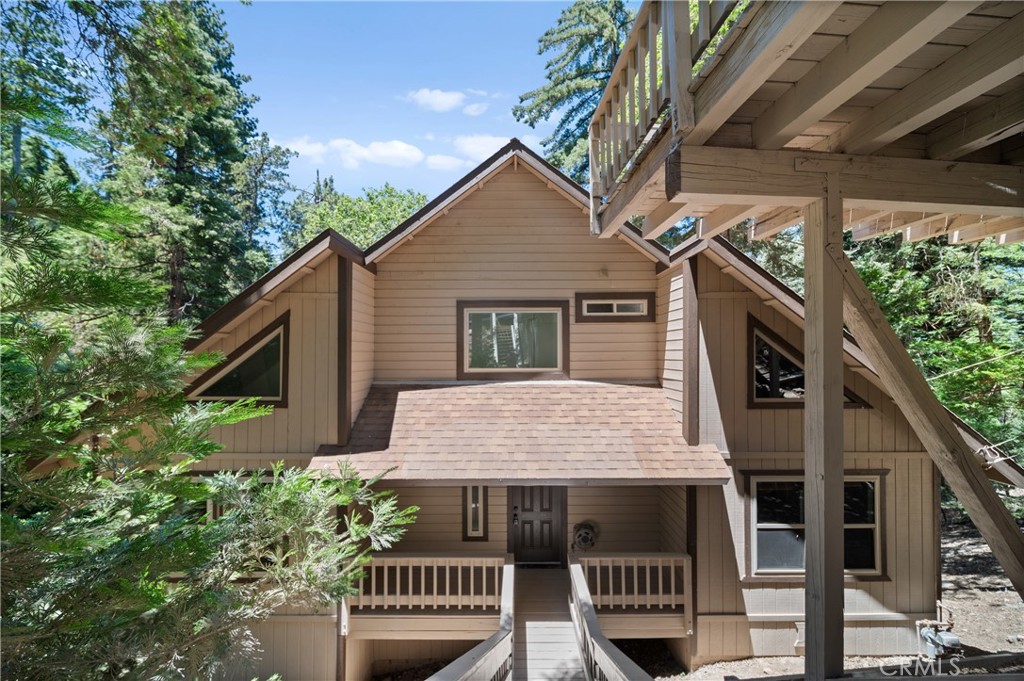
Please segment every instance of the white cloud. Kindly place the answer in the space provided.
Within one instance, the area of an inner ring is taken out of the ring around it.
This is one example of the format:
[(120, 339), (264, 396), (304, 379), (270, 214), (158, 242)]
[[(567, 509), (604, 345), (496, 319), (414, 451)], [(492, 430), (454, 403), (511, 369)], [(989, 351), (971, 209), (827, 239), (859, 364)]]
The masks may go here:
[(427, 132), (422, 136), (424, 140), (429, 141), (433, 141), (436, 139), (436, 135), (432, 132)]
[(458, 91), (445, 91), (438, 89), (422, 88), (408, 93), (406, 99), (415, 103), (422, 108), (438, 112), (447, 112), (459, 107), (465, 102), (466, 95)]
[(479, 116), (486, 112), (490, 105), (486, 103), (475, 103), (465, 106), (462, 110), (463, 113), (469, 116)]
[(483, 97), (488, 97), (488, 92), (484, 90), (468, 88), (466, 92), (473, 95)]
[(478, 162), (484, 160), (508, 142), (510, 138), (497, 136), (480, 134), (476, 135), (459, 136), (455, 138), (454, 143), (455, 147), (460, 154)]
[(327, 150), (327, 145), (321, 142), (313, 140), (308, 136), (304, 136), (291, 141), (282, 143), (283, 146), (296, 152), (301, 156), (307, 158), (315, 163), (321, 163), (324, 159), (324, 155)]
[(398, 167), (412, 167), (423, 161), (425, 155), (418, 147), (399, 140), (375, 141), (364, 146), (350, 139), (344, 138), (334, 138), (325, 143), (303, 136), (284, 145), (299, 153), (303, 157), (317, 164), (334, 160), (339, 161), (344, 168), (352, 170), (358, 169), (363, 162)]
[(426, 167), (432, 170), (448, 171), (471, 167), (471, 163), (463, 159), (448, 155), (430, 155), (426, 157)]

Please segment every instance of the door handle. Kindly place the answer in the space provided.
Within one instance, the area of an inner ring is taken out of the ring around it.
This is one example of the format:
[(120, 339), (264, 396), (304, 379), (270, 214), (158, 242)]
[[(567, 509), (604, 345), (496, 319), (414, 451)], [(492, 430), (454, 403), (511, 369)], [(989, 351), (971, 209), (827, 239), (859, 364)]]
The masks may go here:
[(519, 523), (519, 519), (518, 506), (514, 506), (513, 509), (512, 522), (513, 526), (517, 526)]

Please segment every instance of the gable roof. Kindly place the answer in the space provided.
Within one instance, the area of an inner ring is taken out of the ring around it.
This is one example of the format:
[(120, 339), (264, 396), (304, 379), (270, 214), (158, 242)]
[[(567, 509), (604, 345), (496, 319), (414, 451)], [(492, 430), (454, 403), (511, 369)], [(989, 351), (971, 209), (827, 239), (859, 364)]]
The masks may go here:
[(388, 481), (415, 481), (421, 484), (509, 484), (571, 484), (606, 483), (652, 485), (724, 485), (732, 475), (714, 445), (690, 446), (681, 435), (677, 419), (662, 387), (579, 381), (517, 381), (466, 385), (374, 384), (354, 427), (350, 444), (344, 447), (323, 447), (308, 468), (334, 472), (343, 461), (353, 466), (363, 476), (369, 477), (388, 471)]
[[(727, 273), (752, 290), (764, 293), (762, 301), (770, 304), (793, 322), (801, 326), (805, 318), (804, 301), (802, 297), (720, 235), (703, 241), (696, 236), (672, 251), (670, 268), (679, 265), (685, 260), (704, 253), (719, 265), (731, 268)], [(947, 409), (954, 423), (980, 460), (989, 477), (998, 481), (1024, 488), (1024, 469), (1012, 459), (1002, 454), (998, 448), (969, 426), (957, 415)], [(844, 329), (844, 363), (884, 392), (880, 376), (870, 360), (857, 344), (853, 336)]]
[(192, 340), (185, 346), (190, 350), (194, 350), (224, 332), (224, 328), (257, 305), (265, 296), (294, 279), (299, 279), (332, 253), (352, 261), (357, 264), (365, 266), (365, 258), (359, 248), (332, 229), (327, 229), (319, 234), (204, 320), (198, 326), (199, 337)]
[[(200, 323), (197, 328), (199, 337), (186, 344), (189, 350), (196, 350), (224, 332), (226, 327), (247, 313), (267, 295), (295, 278), (300, 278), (330, 253), (334, 253), (368, 269), (374, 270), (374, 264), (410, 236), (444, 213), (488, 178), (509, 164), (521, 161), (554, 189), (573, 202), (589, 215), (590, 193), (517, 139), (513, 137), (507, 144), (388, 233), (363, 250), (332, 229), (323, 231)], [(621, 238), (653, 261), (662, 265), (669, 264), (669, 252), (660, 244), (643, 239), (641, 230), (627, 222), (617, 233)]]
[[(440, 216), (444, 215), (456, 204), (485, 183), (489, 178), (509, 165), (521, 162), (543, 180), (547, 182), (548, 186), (579, 206), (581, 210), (589, 216), (590, 212), (590, 193), (517, 139), (513, 137), (509, 142), (395, 228), (367, 248), (365, 254), (367, 264), (380, 260), (411, 236)], [(659, 244), (643, 239), (642, 234), (635, 226), (628, 224), (618, 232), (621, 238), (653, 261), (667, 264), (668, 252)]]

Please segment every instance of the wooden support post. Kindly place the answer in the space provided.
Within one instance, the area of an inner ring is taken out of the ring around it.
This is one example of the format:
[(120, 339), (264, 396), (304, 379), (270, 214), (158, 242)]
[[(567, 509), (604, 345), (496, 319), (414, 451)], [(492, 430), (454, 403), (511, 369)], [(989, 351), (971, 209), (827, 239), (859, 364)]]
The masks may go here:
[(843, 670), (843, 588), (844, 581), (843, 498), (843, 349), (842, 274), (828, 253), (837, 249), (842, 254), (842, 205), (835, 174), (828, 176), (826, 197), (807, 205), (804, 224), (806, 313), (805, 336), (805, 489), (806, 565), (805, 618), (806, 623), (805, 672), (807, 679), (818, 681), (841, 675)]
[(698, 281), (697, 277), (699, 255), (695, 255), (684, 261), (682, 270), (683, 286), (682, 292), (683, 322), (683, 354), (682, 358), (683, 364), (682, 407), (683, 437), (690, 446), (701, 443), (699, 422), (700, 368), (700, 331)]
[(1024, 537), (1005, 506), (996, 494), (977, 458), (892, 329), (880, 308), (843, 252), (837, 250), (829, 253), (842, 273), (844, 317), (860, 346), (875, 367), (887, 392), (891, 395), (928, 451), (933, 461), (980, 532), (1018, 593), (1024, 597)]

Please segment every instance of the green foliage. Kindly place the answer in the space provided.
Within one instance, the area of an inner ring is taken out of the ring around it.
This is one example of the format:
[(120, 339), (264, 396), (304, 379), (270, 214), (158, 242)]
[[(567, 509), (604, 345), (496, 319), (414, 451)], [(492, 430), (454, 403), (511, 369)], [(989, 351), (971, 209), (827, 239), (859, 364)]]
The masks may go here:
[(1024, 338), (1024, 248), (1018, 245), (1000, 246), (989, 240), (967, 245), (948, 245), (934, 239), (915, 244), (904, 243), (896, 236), (857, 243), (850, 256), (942, 402), (994, 443), (1005, 443), (1002, 449), (1024, 463)]
[(562, 11), (556, 24), (539, 38), (538, 54), (554, 53), (546, 64), (546, 84), (520, 96), (520, 104), (512, 108), (515, 119), (533, 127), (555, 114), (560, 115), (555, 129), (542, 143), (549, 161), (577, 182), (589, 183), (588, 126), (635, 18), (635, 11), (627, 8), (622, 0), (578, 0)]
[[(100, 191), (77, 180), (53, 145), (81, 142), (80, 132), (61, 118), (66, 111), (58, 96), (41, 92), (5, 100), (4, 149), (25, 149), (24, 163), (4, 167), (0, 200), (0, 468), (0, 644), (4, 652), (0, 673), (5, 679), (213, 679), (231, 659), (235, 668), (252, 662), (259, 648), (250, 626), (283, 604), (328, 607), (350, 592), (369, 551), (388, 547), (397, 541), (416, 509), (400, 509), (394, 497), (346, 471), (322, 479), (304, 471), (274, 467), (266, 481), (262, 471), (192, 478), (191, 468), (219, 449), (208, 431), (265, 413), (251, 404), (187, 403), (183, 396), (184, 381), (223, 358), (183, 352), (190, 328), (169, 322), (163, 302), (167, 289), (138, 267), (142, 230), (155, 229), (154, 252), (164, 247), (158, 237), (189, 235), (191, 230), (214, 227), (189, 213), (197, 204), (172, 199), (182, 185), (200, 195), (227, 187), (248, 198), (248, 230), (257, 231), (268, 209), (261, 186), (276, 183), (274, 149), (261, 144), (267, 163), (209, 185), (162, 182), (158, 161), (130, 148), (112, 157), (116, 168)], [(104, 17), (135, 5), (74, 3), (69, 6)], [(52, 6), (34, 2), (25, 6), (49, 16)], [(117, 193), (130, 198), (130, 207), (110, 200)], [(344, 506), (350, 514), (339, 522), (335, 509)], [(15, 141), (24, 130), (37, 133)]]
[(289, 209), (291, 224), (282, 235), (282, 244), (287, 252), (300, 247), (325, 229), (333, 229), (360, 248), (366, 248), (396, 227), (428, 202), (426, 195), (412, 190), (401, 190), (387, 183), (377, 188), (364, 188), (362, 196), (355, 196), (339, 193), (334, 189), (333, 178), (328, 177), (323, 183), (318, 177), (312, 192), (302, 195), (293, 202)]
[[(3, 149), (14, 175), (42, 176), (76, 185), (81, 182), (52, 140), (68, 142), (94, 153), (93, 166), (103, 196), (133, 209), (139, 219), (115, 247), (101, 239), (82, 246), (93, 258), (145, 276), (166, 288), (166, 303), (173, 319), (196, 319), (208, 315), (269, 268), (272, 244), (283, 223), (284, 195), (290, 188), (284, 175), (291, 155), (257, 134), (250, 109), (255, 99), (243, 92), (247, 78), (234, 71), (233, 51), (219, 11), (211, 2), (53, 1), (3, 3)], [(46, 190), (39, 184), (26, 190)]]
[[(848, 256), (942, 403), (1018, 462), (1024, 463), (1024, 350), (1024, 248), (1018, 245), (1000, 246), (989, 240), (967, 245), (950, 245), (937, 238), (917, 243), (903, 242), (899, 234), (860, 242), (847, 241)], [(803, 258), (802, 227), (794, 227), (767, 241), (749, 241), (744, 225), (729, 231), (730, 240), (799, 293), (803, 288)]]

